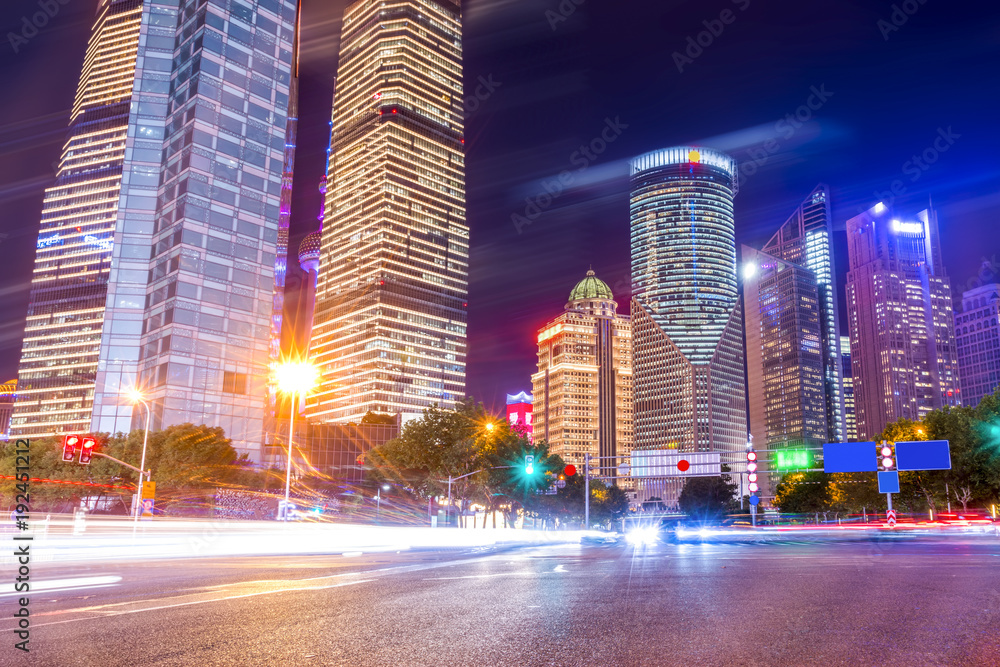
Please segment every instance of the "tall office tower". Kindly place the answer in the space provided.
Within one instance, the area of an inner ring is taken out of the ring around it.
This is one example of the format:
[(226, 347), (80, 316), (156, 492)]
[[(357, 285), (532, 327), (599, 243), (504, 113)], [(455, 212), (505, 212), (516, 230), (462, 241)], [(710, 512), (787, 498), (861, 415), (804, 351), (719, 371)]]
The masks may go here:
[(415, 416), (434, 403), (449, 409), (464, 395), (466, 356), (466, 320), (468, 269), (468, 228), (465, 222), (461, 16), (457, 0), (389, 0), (377, 3), (365, 1), (352, 2), (345, 11), (334, 106), (330, 162), (311, 352), (321, 371), (320, 387), (307, 400), (307, 415), (316, 420), (330, 422), (358, 421), (367, 411)]
[(88, 49), (55, 186), (46, 192), (19, 377), (19, 398), (13, 420), (17, 435), (42, 435), (70, 431), (127, 431), (145, 418), (121, 397), (126, 388), (139, 387), (149, 400), (153, 429), (184, 422), (221, 426), (237, 448), (257, 456), (262, 437), (283, 167), (297, 6), (287, 0), (262, 0), (246, 3), (102, 0)]
[[(733, 200), (738, 188), (736, 162), (729, 156), (712, 150), (677, 146), (645, 154), (631, 161), (631, 199), (633, 364), (636, 448), (722, 453), (722, 461), (735, 464), (743, 459), (747, 437), (742, 308), (737, 285)], [(667, 505), (675, 505), (683, 480), (670, 480), (663, 488)]]
[[(609, 286), (589, 271), (571, 292), (563, 313), (546, 324), (538, 333), (538, 371), (532, 376), (534, 437), (550, 442), (551, 451), (570, 463), (582, 466), (585, 453), (595, 457), (629, 456), (633, 443), (632, 405), (631, 333), (629, 316), (617, 314), (617, 306)], [(615, 477), (618, 461), (604, 460), (600, 462), (604, 476)]]
[(840, 335), (840, 345), (842, 368), (842, 378), (844, 402), (844, 409), (845, 437), (847, 442), (853, 442), (858, 440), (857, 422), (850, 348), (850, 336)]
[(920, 212), (915, 219), (906, 220), (895, 216), (887, 206), (879, 204), (847, 221), (849, 264), (846, 292), (851, 345), (851, 356), (859, 439), (872, 441), (889, 423), (902, 418), (919, 420), (932, 410), (959, 404), (960, 395), (950, 283), (941, 260), (937, 216), (932, 207)]
[(957, 344), (962, 404), (973, 408), (978, 405), (984, 396), (994, 393), (1000, 384), (1000, 307), (1000, 284), (988, 284), (962, 293), (962, 312), (955, 315), (955, 332)]
[[(750, 419), (751, 430), (757, 450), (808, 449), (819, 450), (825, 442), (841, 442), (845, 435), (838, 316), (833, 272), (832, 229), (827, 188), (823, 185), (816, 187), (760, 251), (742, 246)], [(772, 495), (774, 478), (769, 475), (763, 496)]]

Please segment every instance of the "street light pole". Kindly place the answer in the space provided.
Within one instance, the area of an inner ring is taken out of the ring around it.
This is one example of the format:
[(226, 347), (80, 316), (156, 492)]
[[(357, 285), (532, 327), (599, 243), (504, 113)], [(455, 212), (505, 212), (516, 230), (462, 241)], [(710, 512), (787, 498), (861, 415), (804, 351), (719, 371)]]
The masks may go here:
[(131, 397), (134, 403), (142, 404), (146, 411), (143, 445), (141, 457), (139, 481), (137, 487), (137, 498), (133, 509), (134, 523), (137, 523), (142, 499), (143, 475), (146, 474), (146, 482), (149, 478), (149, 475), (145, 468), (145, 462), (147, 450), (148, 438), (150, 423), (150, 409), (148, 403), (144, 400), (135, 392)]
[(585, 476), (585, 524), (584, 529), (589, 531), (590, 520), (589, 522), (590, 510), (590, 477), (589, 473), (590, 469), (590, 456), (589, 452), (585, 454), (584, 464)]
[(294, 428), (294, 416), (296, 411), (298, 391), (291, 391), (292, 401), (290, 416), (290, 426), (287, 452), (286, 475), (286, 480), (282, 518), (287, 520), (290, 494), (290, 479), (292, 463), (292, 451)]

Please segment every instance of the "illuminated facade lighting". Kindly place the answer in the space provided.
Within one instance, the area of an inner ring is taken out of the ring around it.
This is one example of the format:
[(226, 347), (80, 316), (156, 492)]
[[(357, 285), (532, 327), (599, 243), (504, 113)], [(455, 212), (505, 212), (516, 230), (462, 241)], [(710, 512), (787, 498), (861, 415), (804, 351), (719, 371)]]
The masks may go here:
[[(744, 275), (745, 319), (751, 432), (758, 447), (771, 451), (820, 447), (827, 442), (842, 442), (845, 436), (839, 320), (833, 270), (832, 221), (827, 187), (821, 185), (814, 189), (760, 251), (743, 245), (743, 263), (759, 267), (753, 275)], [(762, 496), (772, 497), (777, 479), (769, 474), (764, 479)]]
[[(587, 275), (572, 291), (563, 313), (545, 325), (539, 335), (537, 372), (532, 376), (535, 435), (549, 443), (551, 452), (582, 469), (585, 455), (629, 457), (633, 443), (632, 410), (631, 330), (629, 316), (618, 314), (612, 290), (589, 270)], [(617, 474), (615, 461), (601, 461), (602, 475), (613, 478)]]
[(858, 440), (856, 409), (854, 394), (853, 374), (851, 360), (850, 337), (845, 335), (840, 335), (840, 347), (842, 367), (842, 381), (844, 401), (845, 435), (846, 441), (853, 442)]
[[(730, 156), (706, 148), (678, 147), (647, 153), (631, 161), (631, 240), (632, 312), (635, 448), (656, 449), (673, 442), (680, 451), (722, 453), (722, 461), (732, 463), (742, 460), (747, 437), (742, 314), (737, 284), (733, 199), (737, 190), (736, 162)], [(675, 506), (683, 480), (668, 480), (661, 497), (668, 506)]]
[(955, 331), (961, 382), (961, 399), (963, 404), (970, 407), (978, 406), (982, 398), (993, 393), (1000, 384), (1000, 284), (987, 284), (962, 293), (962, 312), (955, 315)]
[(263, 433), (279, 224), (297, 6), (288, 0), (265, 0), (231, 7), (173, 0), (102, 0), (93, 28), (72, 113), (70, 131), (52, 188), (46, 190), (19, 373), (19, 390), (11, 431), (21, 438), (71, 432), (129, 432), (139, 418), (120, 394), (129, 387), (141, 387), (150, 402), (153, 429), (186, 422), (222, 427), (237, 448), (258, 459)]
[(875, 439), (888, 423), (904, 418), (919, 422), (932, 410), (960, 404), (959, 376), (950, 281), (945, 273), (940, 250), (937, 214), (932, 208), (921, 211), (914, 222), (894, 220), (890, 208), (876, 206), (847, 221), (847, 235), (850, 266), (846, 290), (851, 350), (851, 360), (859, 439)]
[(334, 107), (329, 172), (311, 347), (311, 353), (322, 372), (321, 385), (309, 398), (305, 415), (324, 422), (359, 421), (367, 411), (415, 416), (433, 404), (452, 409), (465, 390), (466, 348), (466, 306), (468, 299), (468, 228), (465, 221), (461, 12), (458, 3), (447, 0), (389, 0), (380, 3), (354, 2), (345, 10)]

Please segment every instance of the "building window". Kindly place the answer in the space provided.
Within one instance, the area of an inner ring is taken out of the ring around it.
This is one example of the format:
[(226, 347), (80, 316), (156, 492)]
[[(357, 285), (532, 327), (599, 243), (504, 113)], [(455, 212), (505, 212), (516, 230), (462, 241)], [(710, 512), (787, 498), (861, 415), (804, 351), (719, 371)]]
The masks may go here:
[(224, 371), (223, 380), (223, 387), (222, 391), (226, 393), (246, 395), (247, 383), (247, 375), (243, 373)]

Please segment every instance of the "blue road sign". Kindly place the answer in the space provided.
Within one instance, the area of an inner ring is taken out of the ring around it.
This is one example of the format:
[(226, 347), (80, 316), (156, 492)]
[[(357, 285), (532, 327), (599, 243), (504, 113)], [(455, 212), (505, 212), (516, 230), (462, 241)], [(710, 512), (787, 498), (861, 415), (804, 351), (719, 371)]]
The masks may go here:
[(758, 505), (760, 501), (759, 497), (755, 495), (751, 495), (749, 499), (749, 503), (754, 506)]
[(868, 472), (877, 470), (877, 456), (876, 442), (851, 442), (849, 443), (828, 443), (823, 445), (824, 459), (824, 473)]
[(951, 470), (949, 441), (936, 440), (930, 441), (896, 442), (895, 447), (898, 470), (906, 471), (923, 470)]
[(877, 473), (879, 489), (879, 493), (899, 493), (900, 491), (898, 471), (879, 471)]

